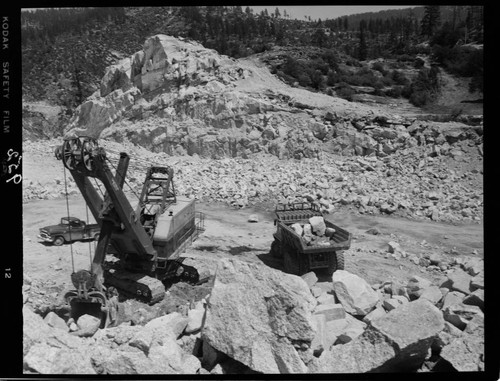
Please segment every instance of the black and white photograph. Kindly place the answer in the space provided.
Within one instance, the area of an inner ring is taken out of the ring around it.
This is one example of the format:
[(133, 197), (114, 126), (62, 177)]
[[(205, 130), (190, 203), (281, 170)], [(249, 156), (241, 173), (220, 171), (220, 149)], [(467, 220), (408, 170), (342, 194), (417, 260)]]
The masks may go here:
[(485, 150), (483, 119), (485, 18), (487, 5), (241, 5), (222, 5), (90, 7), (22, 7), (2, 19), (2, 185), (3, 200), (17, 208), (18, 224), (4, 212), (5, 242), (15, 246), (3, 252), (4, 292), (19, 334), (7, 377), (72, 376), (176, 379), (293, 377), (339, 379), (403, 373), (403, 377), (435, 375), (491, 380), (500, 379), (498, 356), (486, 349), (498, 343), (488, 338), (498, 323), (496, 284), (491, 284), (485, 309), (485, 283), (496, 271), (485, 254)]

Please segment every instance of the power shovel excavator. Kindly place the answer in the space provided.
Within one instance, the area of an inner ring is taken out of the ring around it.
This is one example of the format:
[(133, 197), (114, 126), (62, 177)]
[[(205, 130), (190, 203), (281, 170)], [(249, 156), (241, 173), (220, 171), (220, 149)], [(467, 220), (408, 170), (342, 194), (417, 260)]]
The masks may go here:
[[(97, 316), (101, 319), (101, 328), (108, 324), (107, 318), (108, 302), (105, 290), (112, 285), (123, 295), (136, 298), (150, 304), (156, 303), (165, 297), (165, 283), (183, 281), (196, 284), (200, 279), (196, 268), (184, 264), (180, 255), (198, 236), (204, 229), (204, 214), (195, 211), (195, 199), (176, 197), (173, 179), (173, 168), (167, 167), (152, 166), (147, 171), (141, 194), (136, 209), (132, 207), (123, 190), (130, 157), (125, 153), (121, 152), (115, 175), (110, 169), (104, 148), (99, 146), (97, 140), (90, 137), (81, 136), (67, 139), (55, 151), (56, 158), (62, 161), (66, 169), (70, 172), (95, 219), (100, 227), (100, 233), (90, 269), (72, 272), (71, 279), (75, 289), (66, 293), (65, 298), (70, 308), (70, 317), (76, 320), (85, 313)], [(105, 187), (105, 194), (100, 193), (101, 187), (96, 179)], [(105, 259), (110, 253), (113, 257), (109, 262)]]

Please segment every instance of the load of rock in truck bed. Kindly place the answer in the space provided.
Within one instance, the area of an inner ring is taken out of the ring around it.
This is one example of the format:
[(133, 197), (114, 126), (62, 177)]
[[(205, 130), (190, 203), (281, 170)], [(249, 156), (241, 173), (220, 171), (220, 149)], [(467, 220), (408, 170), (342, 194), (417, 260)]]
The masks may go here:
[(295, 223), (289, 226), (302, 238), (306, 245), (311, 246), (329, 246), (335, 243), (332, 238), (336, 231), (335, 228), (327, 227), (324, 220), (324, 217), (320, 216), (314, 216), (308, 219), (309, 223), (302, 224), (298, 223)]

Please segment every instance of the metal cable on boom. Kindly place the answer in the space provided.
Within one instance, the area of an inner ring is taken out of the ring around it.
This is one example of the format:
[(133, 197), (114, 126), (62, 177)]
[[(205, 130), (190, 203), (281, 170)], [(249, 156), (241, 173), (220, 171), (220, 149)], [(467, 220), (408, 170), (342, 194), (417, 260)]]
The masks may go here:
[[(88, 244), (89, 248), (89, 253), (90, 269), (92, 265), (92, 256), (91, 243), (89, 240)], [(88, 206), (86, 203), (86, 221), (87, 227), (89, 224), (89, 219)]]
[(70, 246), (71, 257), (72, 265), (72, 271), (74, 274), (75, 270), (74, 265), (74, 260), (72, 247), (71, 230), (71, 225), (69, 207), (68, 193), (67, 186), (66, 169), (64, 166), (64, 173), (65, 191), (65, 195), (67, 211), (68, 219), (69, 232)]

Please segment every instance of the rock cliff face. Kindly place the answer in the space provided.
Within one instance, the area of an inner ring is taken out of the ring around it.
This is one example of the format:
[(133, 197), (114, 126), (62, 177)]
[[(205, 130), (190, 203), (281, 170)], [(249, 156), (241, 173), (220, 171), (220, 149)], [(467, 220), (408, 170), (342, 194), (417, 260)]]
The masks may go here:
[(424, 133), (425, 125), (415, 125), (414, 120), (394, 115), (394, 110), (386, 110), (288, 86), (270, 73), (262, 63), (248, 59), (237, 60), (224, 56), (197, 43), (164, 35), (156, 35), (146, 40), (143, 49), (107, 68), (99, 89), (77, 109), (66, 130), (67, 134), (82, 134), (120, 141), (128, 140), (156, 152), (165, 152), (171, 155), (197, 155), (210, 158), (233, 157), (246, 157), (254, 153), (269, 153), (280, 158), (318, 158), (322, 152), (338, 153), (344, 155), (389, 155), (400, 149), (422, 144), (442, 145), (465, 139), (470, 129), (460, 123), (452, 127), (438, 123)]
[[(352, 104), (344, 100), (289, 87), (275, 77), (264, 67), (250, 60), (235, 60), (221, 55), (196, 43), (164, 35), (157, 35), (147, 39), (142, 50), (112, 66), (108, 67), (98, 90), (78, 108), (65, 132), (112, 138), (118, 141), (126, 139), (157, 152), (166, 152), (170, 154), (196, 154), (208, 157), (244, 157), (255, 152), (268, 152), (281, 158), (317, 157), (322, 150), (354, 154), (368, 154), (378, 149), (376, 140), (356, 130), (350, 122), (355, 119), (373, 120), (373, 109), (360, 104)], [(402, 143), (408, 138), (408, 133), (400, 137), (396, 129), (394, 133)], [(387, 115), (377, 114), (376, 116), (387, 121)]]

